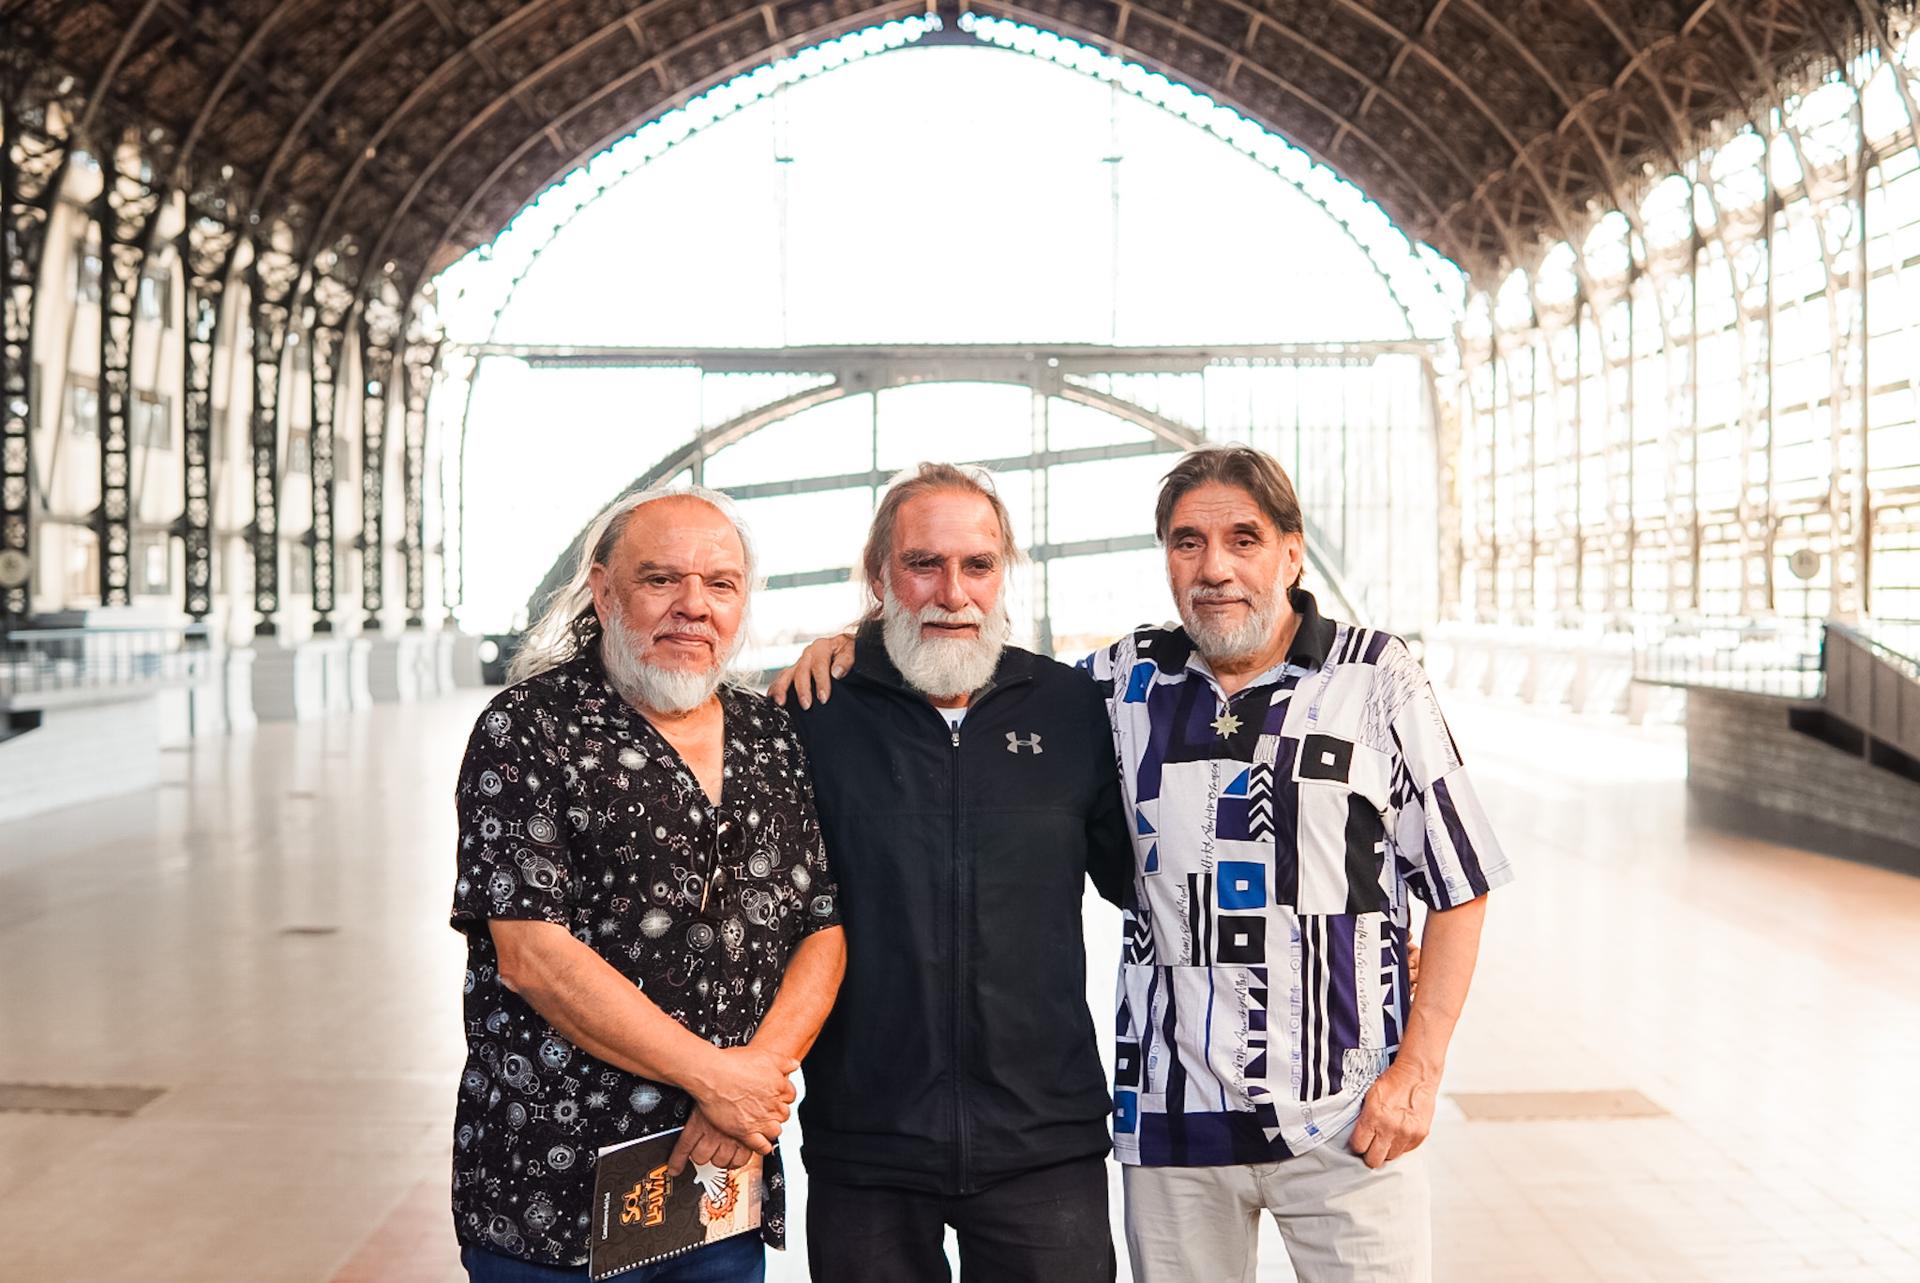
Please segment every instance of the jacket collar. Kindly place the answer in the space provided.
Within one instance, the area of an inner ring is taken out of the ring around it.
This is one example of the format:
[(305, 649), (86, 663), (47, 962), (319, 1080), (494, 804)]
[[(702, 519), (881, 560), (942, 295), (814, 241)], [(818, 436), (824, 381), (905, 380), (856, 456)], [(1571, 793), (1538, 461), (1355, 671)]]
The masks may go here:
[[(926, 696), (907, 682), (887, 652), (880, 620), (869, 620), (861, 625), (856, 634), (854, 660), (850, 675), (857, 675), (920, 700), (925, 700)], [(1031, 652), (1009, 645), (1002, 649), (994, 674), (986, 686), (970, 694), (970, 705), (988, 691), (1032, 679), (1039, 658)]]
[(1337, 628), (1336, 622), (1321, 617), (1314, 595), (1301, 588), (1289, 589), (1289, 603), (1300, 618), (1299, 626), (1286, 658), (1287, 664), (1310, 669), (1324, 666), (1331, 648)]

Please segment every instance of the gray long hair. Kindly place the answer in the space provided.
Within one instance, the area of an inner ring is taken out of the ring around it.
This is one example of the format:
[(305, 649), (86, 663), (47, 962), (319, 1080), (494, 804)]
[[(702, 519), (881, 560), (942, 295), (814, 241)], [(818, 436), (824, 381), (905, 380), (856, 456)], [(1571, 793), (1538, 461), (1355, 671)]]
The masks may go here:
[(743, 612), (738, 636), (743, 642), (748, 633), (752, 589), (757, 586), (757, 559), (751, 535), (734, 502), (721, 492), (697, 485), (646, 488), (619, 497), (599, 513), (581, 538), (579, 559), (567, 584), (553, 594), (537, 621), (530, 626), (507, 671), (508, 683), (517, 683), (572, 660), (582, 648), (573, 624), (593, 603), (590, 573), (595, 565), (606, 565), (627, 528), (633, 513), (647, 504), (674, 497), (692, 497), (707, 503), (729, 521), (739, 538), (744, 552), (749, 606)]

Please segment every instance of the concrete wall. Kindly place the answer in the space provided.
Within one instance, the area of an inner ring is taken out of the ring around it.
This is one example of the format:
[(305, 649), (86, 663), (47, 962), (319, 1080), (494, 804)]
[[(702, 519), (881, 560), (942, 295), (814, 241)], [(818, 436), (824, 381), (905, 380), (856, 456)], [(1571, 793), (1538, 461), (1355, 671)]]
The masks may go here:
[(1920, 874), (1920, 785), (1788, 726), (1790, 702), (1767, 697), (1696, 689), (1689, 692), (1686, 720), (1689, 786), (1702, 819), (1743, 832)]
[(63, 806), (154, 786), (160, 780), (162, 716), (156, 696), (47, 712), (42, 726), (0, 744), (0, 822)]

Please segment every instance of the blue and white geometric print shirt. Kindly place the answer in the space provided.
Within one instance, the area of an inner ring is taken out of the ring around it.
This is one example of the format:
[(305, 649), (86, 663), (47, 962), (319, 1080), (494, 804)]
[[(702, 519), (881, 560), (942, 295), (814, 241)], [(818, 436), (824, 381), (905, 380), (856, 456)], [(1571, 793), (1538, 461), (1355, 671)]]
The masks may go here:
[(1106, 695), (1136, 850), (1135, 880), (1123, 909), (1125, 929), (1118, 998), (1114, 1141), (1121, 1162), (1154, 1166), (1228, 1165), (1275, 1161), (1310, 1151), (1356, 1119), (1366, 1091), (1397, 1052), (1407, 1015), (1408, 892), (1441, 911), (1482, 895), (1513, 877), (1471, 787), (1425, 674), (1398, 637), (1322, 619), (1310, 594), (1295, 589), (1290, 598), (1302, 621), (1287, 658), (1231, 696), (1223, 695), (1205, 661), (1181, 628), (1144, 628), (1083, 661)]

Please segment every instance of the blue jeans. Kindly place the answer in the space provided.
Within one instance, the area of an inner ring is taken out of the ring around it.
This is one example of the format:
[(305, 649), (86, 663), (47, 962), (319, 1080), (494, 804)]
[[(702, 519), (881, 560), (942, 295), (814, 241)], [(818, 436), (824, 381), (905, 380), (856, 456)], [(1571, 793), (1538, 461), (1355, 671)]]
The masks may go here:
[[(765, 1253), (759, 1234), (748, 1232), (651, 1266), (643, 1266), (616, 1276), (618, 1283), (765, 1283)], [(472, 1283), (582, 1283), (590, 1277), (587, 1269), (547, 1267), (465, 1245), (461, 1248), (461, 1261)]]

